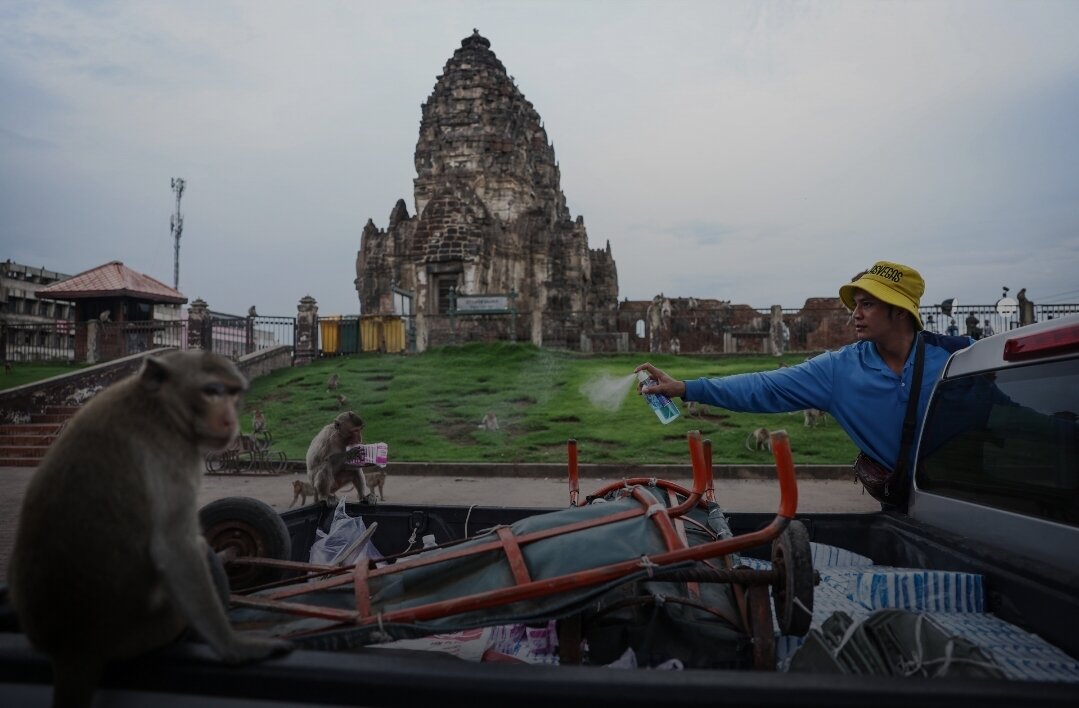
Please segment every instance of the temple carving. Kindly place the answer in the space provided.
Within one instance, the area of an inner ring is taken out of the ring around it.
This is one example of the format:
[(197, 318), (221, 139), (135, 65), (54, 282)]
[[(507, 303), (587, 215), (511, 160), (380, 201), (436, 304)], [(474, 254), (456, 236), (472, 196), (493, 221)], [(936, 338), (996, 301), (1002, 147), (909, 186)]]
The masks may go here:
[[(530, 340), (537, 345), (587, 349), (590, 337), (617, 338), (618, 281), (609, 241), (601, 249), (590, 249), (583, 216), (571, 217), (561, 187), (558, 163), (539, 114), (518, 88), (484, 37), (474, 30), (448, 60), (423, 108), (415, 153), (414, 214), (410, 215), (404, 198), (393, 206), (385, 230), (369, 219), (363, 230), (356, 265), (356, 283), (362, 314), (393, 313), (395, 292), (411, 298), (417, 351), (434, 345), (478, 339)], [(458, 306), (477, 296), (490, 296), (486, 312)]]

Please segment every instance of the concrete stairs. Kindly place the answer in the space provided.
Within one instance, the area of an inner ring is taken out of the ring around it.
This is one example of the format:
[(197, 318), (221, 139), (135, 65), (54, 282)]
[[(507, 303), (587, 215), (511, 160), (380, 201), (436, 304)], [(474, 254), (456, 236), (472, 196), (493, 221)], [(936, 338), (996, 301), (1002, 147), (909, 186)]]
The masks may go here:
[(0, 467), (36, 467), (63, 426), (78, 410), (78, 406), (48, 406), (43, 413), (32, 415), (29, 423), (0, 424)]

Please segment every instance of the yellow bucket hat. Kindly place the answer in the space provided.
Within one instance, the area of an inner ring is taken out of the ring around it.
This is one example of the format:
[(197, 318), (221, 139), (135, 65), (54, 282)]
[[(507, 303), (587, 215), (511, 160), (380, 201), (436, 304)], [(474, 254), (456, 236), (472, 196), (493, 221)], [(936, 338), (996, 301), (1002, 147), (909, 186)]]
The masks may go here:
[(916, 329), (923, 329), (919, 311), (920, 299), (924, 292), (924, 281), (918, 272), (909, 266), (887, 261), (878, 261), (872, 267), (855, 277), (851, 282), (840, 287), (839, 296), (847, 308), (853, 311), (855, 305), (853, 297), (855, 289), (864, 290), (881, 301), (908, 311), (913, 316)]

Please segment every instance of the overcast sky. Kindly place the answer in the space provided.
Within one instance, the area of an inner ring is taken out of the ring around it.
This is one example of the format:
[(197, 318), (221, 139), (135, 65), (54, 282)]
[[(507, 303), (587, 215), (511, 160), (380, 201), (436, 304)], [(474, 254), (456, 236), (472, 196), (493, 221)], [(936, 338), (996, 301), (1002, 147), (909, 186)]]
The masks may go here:
[(200, 296), (216, 310), (292, 316), (301, 296), (314, 296), (322, 314), (357, 313), (354, 261), (366, 220), (384, 229), (397, 198), (415, 212), (412, 185), (421, 106), (459, 42), (477, 27), (542, 118), (558, 159), (571, 217), (583, 216), (593, 249), (610, 242), (618, 268), (620, 298), (649, 299), (655, 295), (724, 299), (759, 307), (799, 307), (807, 297), (831, 296), (852, 274), (879, 259), (904, 261), (920, 269), (928, 283), (923, 304), (957, 296), (963, 304), (994, 303), (1005, 285), (1039, 303), (1079, 302), (1079, 1), (870, 2), (448, 1), (6, 1), (0, 4), (0, 258), (74, 274), (115, 259), (172, 285), (171, 177), (185, 178), (179, 288), (190, 300)]

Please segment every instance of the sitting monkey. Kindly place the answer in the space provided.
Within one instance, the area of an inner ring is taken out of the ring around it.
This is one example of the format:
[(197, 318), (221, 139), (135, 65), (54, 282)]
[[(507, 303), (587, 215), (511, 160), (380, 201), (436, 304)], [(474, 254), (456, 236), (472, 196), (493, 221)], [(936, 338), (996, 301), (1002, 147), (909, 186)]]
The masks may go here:
[(492, 411), (487, 411), (481, 422), (477, 427), (492, 432), (500, 430), (496, 414)]
[(255, 409), (252, 419), (252, 432), (255, 434), (264, 433), (267, 429), (267, 425), (265, 417), (261, 410), (262, 409)]
[(312, 440), (306, 455), (306, 463), (310, 482), (314, 488), (316, 501), (324, 501), (330, 504), (336, 504), (335, 491), (350, 483), (354, 485), (359, 501), (363, 501), (365, 489), (360, 467), (346, 463), (346, 447), (362, 442), (363, 421), (354, 411), (347, 411), (337, 415), (331, 423), (323, 427)]
[(146, 358), (139, 372), (94, 396), (70, 421), (48, 451), (26, 489), (9, 570), (11, 602), (30, 643), (53, 659), (54, 705), (89, 705), (105, 663), (130, 658), (174, 641), (190, 626), (227, 662), (260, 660), (291, 647), (283, 640), (234, 633), (214, 585), (206, 542), (200, 530), (197, 501), (205, 454), (228, 447), (240, 429), (237, 407), (247, 382), (233, 364), (221, 356), (203, 352), (174, 352)]

